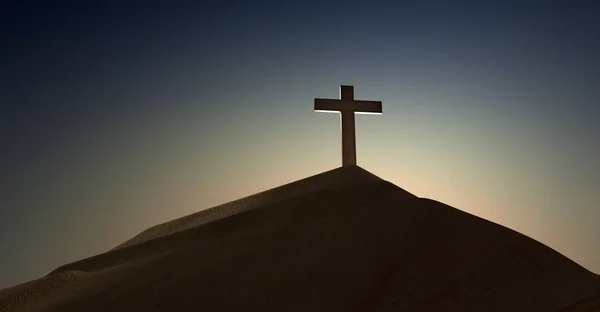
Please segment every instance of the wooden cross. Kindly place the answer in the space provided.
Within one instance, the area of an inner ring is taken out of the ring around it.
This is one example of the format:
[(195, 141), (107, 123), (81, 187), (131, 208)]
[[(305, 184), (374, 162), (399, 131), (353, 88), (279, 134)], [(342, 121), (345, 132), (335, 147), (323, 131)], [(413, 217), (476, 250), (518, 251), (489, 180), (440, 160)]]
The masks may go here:
[(354, 90), (353, 86), (342, 85), (340, 88), (340, 99), (327, 99), (315, 98), (314, 103), (314, 109), (318, 112), (330, 112), (341, 113), (342, 152), (342, 166), (349, 166), (356, 165), (356, 150), (355, 127), (355, 113), (372, 114), (382, 115), (382, 101), (376, 101), (354, 100)]

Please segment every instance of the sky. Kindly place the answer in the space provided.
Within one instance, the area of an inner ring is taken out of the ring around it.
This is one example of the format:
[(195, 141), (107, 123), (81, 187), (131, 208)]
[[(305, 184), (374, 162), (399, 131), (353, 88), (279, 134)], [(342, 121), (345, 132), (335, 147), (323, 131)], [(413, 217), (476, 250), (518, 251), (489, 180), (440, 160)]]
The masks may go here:
[(58, 266), (106, 251), (153, 225), (341, 166), (341, 141), (338, 115), (313, 112), (313, 98), (338, 98), (340, 85), (354, 85), (356, 99), (383, 101), (383, 116), (356, 115), (358, 165), (420, 197), (431, 198), (518, 231), (555, 249), (592, 272), (600, 273), (600, 141), (596, 138), (600, 132), (600, 7), (592, 1), (328, 1), (121, 1), (12, 1), (0, 3), (0, 220), (0, 289), (43, 276)]

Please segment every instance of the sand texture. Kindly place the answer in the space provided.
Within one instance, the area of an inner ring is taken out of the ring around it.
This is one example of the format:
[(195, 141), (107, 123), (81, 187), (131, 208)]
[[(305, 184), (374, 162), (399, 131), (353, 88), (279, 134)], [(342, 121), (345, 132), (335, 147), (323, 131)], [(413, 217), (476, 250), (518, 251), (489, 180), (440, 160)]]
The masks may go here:
[(37, 293), (36, 283), (16, 286), (0, 292), (0, 311), (310, 311), (593, 311), (600, 308), (600, 278), (557, 252), (522, 234), (430, 199), (419, 198), (386, 181), (380, 179), (358, 167), (344, 167), (153, 227), (113, 250), (57, 268), (46, 279), (65, 272), (86, 272), (34, 300), (24, 296), (20, 304), (7, 306), (6, 299), (25, 293)]

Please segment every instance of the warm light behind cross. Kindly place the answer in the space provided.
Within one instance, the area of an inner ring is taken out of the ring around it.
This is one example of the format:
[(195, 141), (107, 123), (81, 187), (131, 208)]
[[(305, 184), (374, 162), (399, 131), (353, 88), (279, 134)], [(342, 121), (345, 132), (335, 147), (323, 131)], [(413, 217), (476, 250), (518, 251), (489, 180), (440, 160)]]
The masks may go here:
[(382, 101), (374, 101), (354, 100), (354, 91), (353, 86), (342, 85), (340, 88), (340, 99), (327, 99), (315, 98), (314, 103), (314, 107), (315, 111), (326, 112), (341, 112), (342, 150), (342, 166), (356, 165), (356, 150), (355, 127), (355, 113), (376, 114), (382, 114)]

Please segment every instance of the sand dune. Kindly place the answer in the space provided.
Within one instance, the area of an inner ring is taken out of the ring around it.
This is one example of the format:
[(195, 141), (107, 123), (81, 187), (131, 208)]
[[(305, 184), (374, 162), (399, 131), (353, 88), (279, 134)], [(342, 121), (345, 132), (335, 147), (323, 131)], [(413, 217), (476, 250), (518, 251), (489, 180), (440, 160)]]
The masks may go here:
[(582, 311), (600, 307), (600, 278), (555, 251), (532, 239), (509, 229), (432, 200), (419, 198), (356, 167), (337, 169), (244, 199), (163, 224), (106, 253), (65, 265), (55, 270), (52, 274), (74, 271), (88, 272), (85, 276), (53, 291), (24, 307), (23, 311), (240, 311)]

